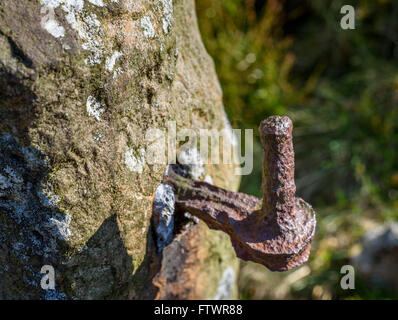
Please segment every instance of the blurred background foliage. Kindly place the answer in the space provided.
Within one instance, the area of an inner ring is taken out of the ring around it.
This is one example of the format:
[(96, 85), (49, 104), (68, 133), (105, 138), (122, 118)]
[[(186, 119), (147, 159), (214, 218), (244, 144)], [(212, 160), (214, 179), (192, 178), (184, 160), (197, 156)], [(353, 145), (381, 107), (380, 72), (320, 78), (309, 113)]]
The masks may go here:
[[(297, 193), (316, 208), (318, 215), (317, 233), (309, 263), (303, 267), (288, 273), (274, 274), (257, 265), (243, 263), (240, 279), (241, 297), (247, 299), (288, 298), (338, 299), (345, 298), (393, 298), (398, 296), (387, 286), (380, 286), (357, 276), (355, 290), (340, 290), (340, 268), (359, 252), (361, 235), (381, 223), (397, 220), (398, 212), (398, 0), (360, 0), (356, 1), (320, 0), (197, 0), (196, 4), (200, 29), (208, 52), (214, 59), (217, 73), (223, 89), (225, 109), (234, 128), (253, 128), (256, 136), (254, 147), (254, 169), (252, 174), (242, 178), (241, 191), (258, 196), (261, 182), (261, 150), (257, 130), (260, 121), (272, 114), (288, 115), (293, 119), (296, 160), (296, 175)], [(340, 26), (340, 8), (347, 3), (354, 6), (356, 14), (355, 30), (342, 30)]]

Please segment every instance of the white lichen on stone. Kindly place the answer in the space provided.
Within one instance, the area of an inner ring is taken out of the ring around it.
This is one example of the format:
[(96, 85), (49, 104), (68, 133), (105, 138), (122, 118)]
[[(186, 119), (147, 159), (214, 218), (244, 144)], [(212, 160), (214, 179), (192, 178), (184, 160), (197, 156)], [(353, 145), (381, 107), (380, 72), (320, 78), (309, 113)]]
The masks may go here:
[(161, 183), (156, 190), (154, 198), (154, 212), (158, 218), (158, 224), (156, 227), (157, 241), (157, 245), (160, 252), (165, 246), (171, 242), (173, 237), (174, 217), (175, 201), (174, 192), (171, 186), (166, 184)]
[(22, 242), (16, 242), (12, 244), (12, 250), (14, 254), (15, 255), (21, 258), (22, 260), (27, 261), (28, 259), (28, 258), (24, 253), (25, 246), (24, 245)]
[(93, 96), (89, 96), (87, 99), (86, 106), (86, 111), (98, 121), (101, 121), (100, 115), (106, 110), (103, 107), (102, 109), (100, 102), (96, 100)]
[(155, 31), (153, 27), (152, 23), (149, 17), (148, 16), (144, 16), (140, 21), (140, 24), (144, 31), (144, 36), (148, 38), (154, 38), (155, 36)]
[(94, 141), (99, 142), (101, 142), (104, 136), (102, 132), (99, 132), (93, 136)]
[(213, 184), (213, 181), (211, 176), (210, 175), (206, 175), (203, 181), (209, 183), (209, 184)]
[[(94, 65), (102, 62), (105, 52), (106, 51), (102, 41), (103, 29), (96, 15), (92, 14), (85, 16), (81, 13), (84, 7), (84, 0), (40, 0), (42, 5), (53, 10), (59, 7), (65, 12), (65, 18), (72, 29), (76, 31), (79, 37), (82, 41), (82, 48), (90, 53), (89, 57), (85, 61), (87, 64)], [(102, 7), (104, 5), (102, 0), (90, 0), (90, 3)], [(61, 29), (54, 29), (55, 24), (51, 22), (50, 26), (53, 33), (55, 32), (57, 35), (61, 34)]]
[(120, 75), (124, 73), (123, 69), (120, 67), (118, 67), (118, 69), (117, 67), (113, 73), (113, 79), (115, 79)]
[(200, 179), (198, 178), (205, 174), (204, 162), (197, 148), (184, 148), (183, 150), (179, 150), (177, 157), (180, 164), (184, 165), (188, 168), (189, 172), (188, 172), (190, 176), (194, 179)]
[(1, 191), (7, 189), (12, 187), (12, 186), (7, 178), (8, 177), (6, 177), (1, 174), (0, 175), (0, 196), (2, 196), (5, 194)]
[(59, 214), (56, 216), (50, 217), (45, 225), (56, 237), (62, 240), (66, 241), (71, 237), (72, 233), (69, 227), (71, 220), (71, 215), (69, 214), (61, 215), (63, 214)]
[(84, 4), (84, 0), (40, 0), (40, 1), (42, 5), (50, 7), (54, 9), (58, 7), (62, 4), (69, 6), (73, 6), (81, 10), (83, 8)]
[(79, 32), (81, 38), (85, 40), (82, 45), (82, 48), (90, 52), (90, 55), (85, 61), (87, 64), (92, 65), (101, 63), (103, 58), (104, 52), (104, 46), (100, 37), (103, 32), (101, 25), (95, 14), (91, 14), (82, 20), (86, 23), (81, 25), (83, 26), (77, 29)]
[(42, 27), (46, 30), (52, 35), (57, 38), (64, 37), (65, 33), (65, 29), (55, 20), (54, 15), (55, 15), (54, 10), (61, 5), (63, 10), (68, 13), (70, 10), (77, 11), (82, 11), (84, 4), (83, 0), (40, 0), (43, 7), (40, 13), (45, 14), (41, 18), (41, 23)]
[(13, 169), (9, 167), (5, 167), (4, 170), (4, 171), (7, 176), (7, 177), (1, 174), (0, 175), (0, 189), (2, 189), (4, 190), (8, 188), (12, 188), (17, 184), (22, 184), (24, 181)]
[(132, 148), (127, 148), (126, 152), (125, 153), (125, 163), (129, 170), (135, 172), (142, 173), (145, 163), (145, 149), (140, 147), (137, 151)]
[(3, 172), (2, 174), (0, 170), (0, 195), (1, 197), (12, 194), (16, 195), (19, 190), (24, 187), (24, 181), (22, 177), (13, 169), (7, 166), (3, 168)]
[(173, 21), (173, 5), (172, 0), (160, 0), (162, 4), (163, 8), (162, 27), (165, 34), (166, 32), (166, 34), (170, 31)]
[(51, 191), (51, 185), (47, 185), (47, 186), (42, 188), (38, 190), (37, 194), (39, 198), (41, 205), (47, 208), (51, 208), (53, 209), (57, 208), (57, 204), (58, 204), (60, 200), (58, 196)]
[(104, 5), (103, 1), (101, 0), (88, 0), (90, 3), (100, 7), (103, 7)]
[(49, 290), (45, 290), (45, 294), (44, 299), (47, 300), (67, 300), (68, 298), (68, 297), (65, 293), (58, 291), (54, 289), (47, 289)]
[(235, 283), (235, 272), (233, 268), (231, 267), (227, 267), (223, 273), (218, 285), (216, 293), (214, 297), (214, 300), (227, 300), (231, 299)]
[(39, 146), (29, 146), (25, 147), (22, 147), (22, 149), (23, 155), (29, 169), (33, 169), (34, 170), (44, 165), (48, 164), (48, 159), (45, 158), (47, 157), (43, 157), (44, 159), (40, 158), (39, 154), (40, 150)]
[(54, 19), (48, 18), (50, 19), (43, 19), (41, 23), (41, 26), (49, 33), (56, 38), (64, 37), (65, 33), (65, 30), (63, 26), (62, 26)]
[(117, 59), (123, 55), (121, 52), (117, 51), (115, 51), (111, 56), (106, 59), (105, 66), (106, 70), (111, 71), (112, 71), (115, 65)]

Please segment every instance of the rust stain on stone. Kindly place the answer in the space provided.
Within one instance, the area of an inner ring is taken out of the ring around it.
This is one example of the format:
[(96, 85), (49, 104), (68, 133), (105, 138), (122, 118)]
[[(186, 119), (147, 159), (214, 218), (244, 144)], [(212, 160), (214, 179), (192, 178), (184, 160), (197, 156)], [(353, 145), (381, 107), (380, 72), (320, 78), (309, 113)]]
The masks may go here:
[(182, 299), (198, 299), (200, 289), (197, 285), (196, 279), (199, 272), (200, 264), (197, 262), (200, 261), (200, 252), (197, 245), (200, 241), (201, 234), (199, 225), (193, 225), (182, 232), (167, 246), (163, 249), (159, 272), (155, 276), (152, 282), (158, 289), (155, 299), (159, 300)]

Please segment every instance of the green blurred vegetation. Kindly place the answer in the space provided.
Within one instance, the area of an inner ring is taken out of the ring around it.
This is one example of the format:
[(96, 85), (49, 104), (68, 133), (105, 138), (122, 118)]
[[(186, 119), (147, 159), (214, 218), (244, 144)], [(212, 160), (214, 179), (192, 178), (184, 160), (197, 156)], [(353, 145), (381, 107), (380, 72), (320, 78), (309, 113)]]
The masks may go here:
[[(288, 114), (293, 120), (296, 158), (297, 193), (316, 207), (318, 214), (318, 230), (310, 263), (311, 273), (299, 282), (299, 286), (292, 285), (286, 297), (304, 298), (389, 298), (394, 296), (388, 289), (373, 287), (358, 279), (358, 289), (350, 293), (339, 289), (340, 267), (348, 262), (370, 221), (374, 223), (397, 220), (398, 214), (398, 0), (360, 0), (356, 1), (320, 0), (225, 0), (221, 1), (197, 0), (198, 19), (202, 36), (209, 54), (213, 57), (223, 90), (225, 107), (233, 127), (257, 129), (260, 121), (271, 114)], [(241, 191), (260, 196), (258, 187), (261, 183), (261, 148), (257, 135), (254, 150), (255, 167), (252, 174), (242, 178)], [(356, 30), (342, 30), (340, 26), (340, 8), (347, 3), (355, 7), (356, 13)], [(260, 298), (247, 285), (241, 293), (244, 298)]]

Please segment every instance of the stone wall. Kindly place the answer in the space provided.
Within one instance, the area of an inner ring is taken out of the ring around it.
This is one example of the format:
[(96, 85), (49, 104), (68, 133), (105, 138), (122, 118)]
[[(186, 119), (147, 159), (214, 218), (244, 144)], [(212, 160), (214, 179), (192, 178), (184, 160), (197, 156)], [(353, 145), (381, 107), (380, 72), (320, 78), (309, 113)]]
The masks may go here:
[[(165, 170), (166, 164), (148, 165), (145, 160), (145, 150), (150, 142), (144, 138), (148, 128), (167, 129), (167, 121), (176, 121), (177, 128), (229, 129), (222, 103), (222, 95), (213, 64), (202, 43), (197, 25), (193, 0), (2, 0), (0, 4), (0, 293), (1, 299), (91, 299), (220, 298), (234, 297), (237, 261), (227, 236), (209, 229), (202, 223), (187, 223), (183, 228), (175, 229), (172, 242), (160, 252), (156, 248), (156, 233), (151, 223), (153, 197)], [(235, 191), (240, 177), (233, 175), (233, 165), (203, 165), (199, 179), (210, 179), (217, 185)], [(56, 277), (56, 290), (43, 290), (40, 286), (42, 265), (53, 265)]]

